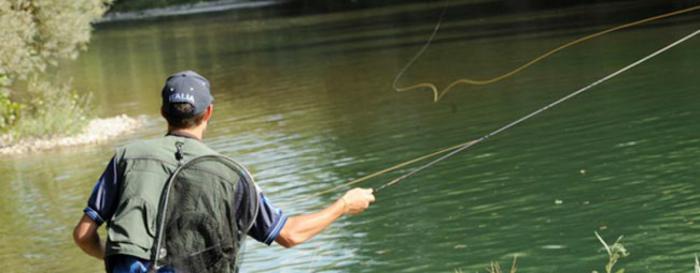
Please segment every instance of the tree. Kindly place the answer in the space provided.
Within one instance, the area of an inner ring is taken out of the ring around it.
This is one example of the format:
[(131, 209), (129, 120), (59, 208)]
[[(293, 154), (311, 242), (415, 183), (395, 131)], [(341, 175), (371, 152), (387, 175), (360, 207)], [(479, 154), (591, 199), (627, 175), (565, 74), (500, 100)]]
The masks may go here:
[[(17, 81), (47, 81), (40, 73), (46, 71), (48, 66), (56, 66), (61, 59), (76, 59), (80, 50), (85, 49), (91, 34), (91, 23), (102, 16), (112, 0), (1, 0), (0, 5), (0, 36), (4, 40), (0, 45), (0, 113), (0, 130), (6, 130), (18, 119), (9, 115), (17, 115), (21, 106), (9, 98), (17, 99), (17, 94), (11, 94), (10, 86)], [(23, 90), (27, 92), (37, 91), (40, 96), (48, 90)], [(25, 109), (29, 110), (38, 106), (22, 101), (30, 104)], [(51, 86), (31, 83), (26, 86)], [(68, 88), (60, 88), (64, 90), (71, 90)], [(60, 93), (65, 91), (55, 91)]]

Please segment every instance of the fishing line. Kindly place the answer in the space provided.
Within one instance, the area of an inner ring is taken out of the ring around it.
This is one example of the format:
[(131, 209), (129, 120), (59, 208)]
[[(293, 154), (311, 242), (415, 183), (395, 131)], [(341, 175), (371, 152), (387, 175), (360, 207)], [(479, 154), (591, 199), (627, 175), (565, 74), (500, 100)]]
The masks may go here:
[(628, 23), (611, 28), (585, 36), (572, 41), (550, 50), (522, 65), (510, 71), (492, 78), (482, 80), (465, 78), (456, 80), (452, 82), (445, 88), (441, 91), (434, 82), (425, 82), (403, 87), (398, 86), (398, 82), (405, 73), (422, 55), (432, 43), (442, 24), (450, 0), (448, 0), (431, 35), (425, 44), (403, 68), (399, 72), (394, 79), (392, 87), (398, 92), (402, 92), (422, 88), (427, 88), (433, 91), (434, 97), (434, 102), (437, 102), (456, 86), (461, 84), (472, 85), (485, 85), (492, 84), (513, 76), (533, 65), (564, 49), (615, 31), (624, 29), (661, 19), (691, 12), (700, 9), (700, 5), (655, 16)]
[(479, 138), (453, 146), (413, 159), (397, 164), (393, 166), (362, 177), (339, 185), (330, 189), (316, 193), (314, 196), (322, 195), (328, 193), (333, 192), (341, 188), (363, 182), (369, 179), (418, 162), (443, 154), (445, 154), (407, 173), (385, 183), (375, 189), (376, 192), (380, 191), (399, 182), (456, 154), (488, 139), (525, 121), (592, 88), (627, 71), (652, 58), (682, 43), (699, 34), (700, 30), (699, 29), (660, 49), (608, 75), (549, 104), (531, 113), (501, 127)]
[(486, 140), (539, 114), (582, 93), (637, 66), (642, 63), (684, 42), (700, 33), (700, 29), (695, 31), (676, 41), (650, 54), (645, 57), (634, 62), (608, 75), (549, 104), (527, 115), (477, 139), (468, 142), (446, 154), (405, 174), (390, 181), (376, 188), (377, 192), (385, 188), (398, 183), (402, 180), (415, 174), (431, 166), (479, 143)]

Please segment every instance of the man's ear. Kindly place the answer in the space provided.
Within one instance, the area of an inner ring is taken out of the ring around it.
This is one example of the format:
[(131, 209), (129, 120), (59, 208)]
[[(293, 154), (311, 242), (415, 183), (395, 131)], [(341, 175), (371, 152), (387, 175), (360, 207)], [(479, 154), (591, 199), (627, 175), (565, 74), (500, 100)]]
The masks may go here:
[(213, 104), (210, 104), (205, 111), (204, 118), (204, 120), (209, 121), (211, 117), (213, 114)]

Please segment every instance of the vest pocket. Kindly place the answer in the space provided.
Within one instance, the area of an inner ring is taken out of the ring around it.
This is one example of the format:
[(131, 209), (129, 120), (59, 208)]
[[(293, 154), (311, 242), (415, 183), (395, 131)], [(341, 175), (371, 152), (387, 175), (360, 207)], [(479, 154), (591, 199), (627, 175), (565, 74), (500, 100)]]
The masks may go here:
[(151, 248), (154, 240), (156, 227), (156, 209), (143, 199), (138, 197), (134, 197), (124, 201), (118, 208), (112, 221), (108, 229), (109, 240), (113, 243), (120, 244), (135, 245), (146, 250)]

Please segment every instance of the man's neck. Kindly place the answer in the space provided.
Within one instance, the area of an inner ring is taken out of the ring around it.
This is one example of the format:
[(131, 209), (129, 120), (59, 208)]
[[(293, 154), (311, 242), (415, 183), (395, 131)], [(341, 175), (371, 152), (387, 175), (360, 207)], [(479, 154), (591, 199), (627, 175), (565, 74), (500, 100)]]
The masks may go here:
[(171, 135), (175, 135), (193, 138), (201, 141), (203, 136), (203, 131), (202, 129), (198, 127), (193, 127), (195, 128), (190, 128), (184, 129), (176, 128), (178, 129), (170, 128), (168, 130), (168, 134)]

